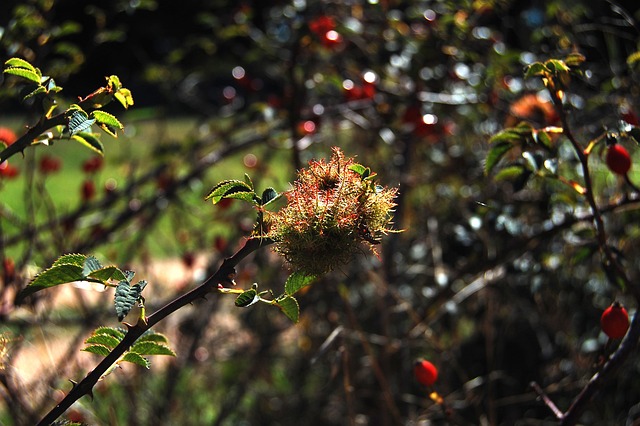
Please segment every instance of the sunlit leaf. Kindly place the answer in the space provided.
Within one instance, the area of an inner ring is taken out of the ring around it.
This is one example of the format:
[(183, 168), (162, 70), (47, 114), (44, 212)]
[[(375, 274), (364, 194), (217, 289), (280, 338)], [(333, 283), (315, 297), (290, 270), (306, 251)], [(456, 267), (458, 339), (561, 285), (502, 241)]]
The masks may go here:
[(240, 307), (248, 307), (258, 302), (259, 298), (257, 291), (254, 287), (238, 295), (235, 301), (235, 306)]
[(119, 344), (121, 340), (116, 337), (110, 335), (104, 334), (94, 334), (85, 340), (85, 344), (98, 344), (112, 349)]
[(521, 165), (512, 165), (514, 166), (509, 166), (502, 169), (494, 175), (494, 180), (498, 181), (507, 180), (514, 180), (520, 177), (524, 173), (531, 173)]
[(255, 203), (257, 203), (256, 198), (260, 200), (255, 193), (250, 185), (244, 181), (236, 180), (226, 180), (221, 182), (211, 189), (205, 198), (205, 200), (211, 199), (214, 205), (224, 198), (236, 198)]
[(9, 67), (4, 69), (4, 73), (21, 77), (34, 83), (40, 84), (41, 76), (34, 71), (28, 69), (16, 67)]
[(640, 51), (637, 51), (628, 56), (626, 63), (627, 62), (628, 67), (633, 67), (637, 66), (640, 61)]
[(555, 59), (551, 59), (547, 61), (546, 60), (545, 66), (555, 74), (563, 73), (567, 73), (570, 69), (562, 60)]
[(527, 67), (524, 74), (524, 79), (530, 78), (534, 76), (543, 76), (548, 75), (550, 71), (544, 63), (538, 62), (534, 62)]
[(108, 347), (101, 345), (94, 344), (86, 347), (81, 350), (87, 352), (88, 352), (105, 357), (108, 356), (111, 351)]
[(570, 67), (578, 66), (584, 62), (585, 62), (586, 58), (584, 55), (576, 52), (572, 53), (571, 53), (565, 57), (564, 62)]
[(157, 342), (151, 341), (138, 341), (131, 347), (130, 351), (142, 355), (161, 355), (176, 356), (175, 352), (165, 345)]
[(96, 110), (91, 113), (92, 117), (96, 120), (96, 122), (100, 124), (104, 124), (110, 127), (115, 129), (122, 130), (124, 127), (120, 121), (113, 115), (100, 110)]
[(104, 327), (99, 327), (95, 330), (93, 332), (94, 335), (105, 335), (112, 336), (118, 339), (118, 340), (122, 340), (123, 337), (124, 339), (125, 334), (121, 329), (117, 329), (112, 327), (108, 327), (102, 326)]
[(292, 295), (301, 289), (311, 284), (316, 277), (312, 275), (306, 275), (302, 273), (298, 272), (293, 272), (287, 279), (285, 283), (285, 293), (288, 295)]
[(151, 368), (150, 367), (150, 363), (149, 361), (138, 354), (134, 352), (127, 352), (121, 359), (121, 361), (129, 362), (143, 367), (147, 369)]
[(114, 280), (121, 281), (127, 279), (124, 273), (118, 268), (114, 266), (108, 266), (92, 271), (87, 277), (93, 278), (102, 282), (106, 282), (110, 280)]
[(15, 57), (9, 59), (4, 63), (5, 67), (12, 67), (23, 68), (31, 71), (35, 73), (36, 73), (37, 68), (32, 65), (27, 61), (23, 59)]
[(289, 319), (295, 323), (299, 321), (300, 310), (299, 305), (296, 299), (289, 295), (284, 295), (276, 299), (276, 304)]
[(74, 135), (70, 138), (76, 141), (89, 148), (102, 156), (104, 153), (104, 147), (102, 143), (95, 133), (81, 132)]
[(60, 256), (51, 266), (66, 265), (70, 265), (83, 266), (87, 257), (86, 255), (82, 254), (65, 254), (67, 255)]
[(126, 109), (134, 104), (133, 98), (131, 93), (130, 90), (124, 88), (120, 88), (114, 95), (114, 96), (123, 106)]
[(164, 334), (151, 331), (149, 331), (145, 333), (139, 338), (138, 338), (137, 342), (143, 342), (150, 341), (148, 342), (168, 343), (168, 339)]
[(19, 304), (28, 296), (38, 291), (56, 286), (58, 285), (82, 280), (84, 276), (82, 272), (83, 268), (81, 266), (66, 264), (60, 264), (62, 265), (53, 266), (37, 275), (19, 294), (16, 299), (16, 303)]

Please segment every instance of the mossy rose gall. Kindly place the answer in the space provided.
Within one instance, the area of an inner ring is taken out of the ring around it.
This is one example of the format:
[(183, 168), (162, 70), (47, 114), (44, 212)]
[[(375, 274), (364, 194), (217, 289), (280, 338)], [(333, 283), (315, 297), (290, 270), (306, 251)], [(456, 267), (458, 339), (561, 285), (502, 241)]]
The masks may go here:
[(375, 254), (375, 245), (379, 243), (380, 236), (391, 231), (390, 227), (396, 189), (383, 187), (375, 184), (373, 180), (374, 174), (367, 168), (356, 163), (353, 158), (346, 158), (340, 149), (334, 147), (331, 160), (312, 160), (308, 167), (300, 171), (292, 189), (286, 193), (288, 203), (286, 207), (271, 215), (271, 225), (268, 236), (275, 242), (274, 250), (285, 257), (293, 270), (308, 275), (320, 275), (330, 271), (348, 262), (363, 245), (368, 246)]

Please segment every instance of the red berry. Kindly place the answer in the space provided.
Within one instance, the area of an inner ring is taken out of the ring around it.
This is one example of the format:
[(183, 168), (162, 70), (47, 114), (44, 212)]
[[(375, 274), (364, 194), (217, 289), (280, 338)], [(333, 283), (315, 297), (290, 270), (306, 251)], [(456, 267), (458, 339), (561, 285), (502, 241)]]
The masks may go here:
[(94, 182), (90, 180), (87, 180), (83, 182), (82, 189), (82, 200), (86, 202), (87, 201), (89, 201), (94, 198), (95, 194), (96, 194), (96, 190)]
[(438, 371), (436, 367), (430, 362), (426, 360), (420, 360), (415, 362), (414, 367), (414, 374), (418, 382), (423, 385), (429, 387), (433, 385), (436, 381), (438, 377)]
[(87, 160), (83, 163), (82, 168), (85, 173), (94, 173), (101, 169), (103, 165), (103, 158), (98, 156), (97, 157), (93, 157)]
[(60, 170), (61, 164), (61, 160), (56, 157), (48, 155), (44, 155), (40, 161), (39, 167), (41, 172), (45, 174), (54, 173)]
[(12, 144), (17, 140), (17, 136), (14, 131), (6, 127), (0, 127), (0, 143), (4, 143), (7, 147), (8, 146)]
[(6, 256), (3, 260), (3, 269), (4, 283), (5, 285), (12, 281), (15, 278), (16, 274), (15, 267), (15, 263), (13, 259)]
[(17, 177), (19, 173), (19, 169), (9, 164), (8, 160), (3, 161), (5, 162), (0, 163), (0, 177), (4, 177), (8, 179), (11, 179)]
[(613, 172), (620, 175), (626, 175), (631, 167), (631, 159), (629, 154), (627, 150), (622, 146), (618, 144), (614, 144), (608, 148), (606, 155), (606, 163), (609, 169)]
[(223, 198), (216, 204), (218, 205), (220, 209), (225, 210), (229, 208), (233, 202), (233, 199), (231, 198)]
[(615, 302), (605, 310), (602, 315), (600, 320), (602, 329), (605, 334), (612, 339), (621, 339), (626, 334), (629, 327), (629, 317), (625, 308), (618, 302)]

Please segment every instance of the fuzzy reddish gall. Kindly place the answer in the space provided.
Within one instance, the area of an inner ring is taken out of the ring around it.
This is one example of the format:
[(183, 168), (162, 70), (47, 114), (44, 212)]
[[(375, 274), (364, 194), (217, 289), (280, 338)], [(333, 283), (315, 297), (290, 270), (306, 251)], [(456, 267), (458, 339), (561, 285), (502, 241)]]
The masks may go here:
[(620, 339), (625, 336), (629, 327), (629, 317), (625, 308), (618, 302), (614, 302), (611, 306), (604, 310), (600, 319), (602, 331), (611, 339)]
[(627, 150), (622, 146), (618, 144), (614, 144), (608, 148), (606, 155), (606, 163), (608, 167), (611, 171), (615, 173), (623, 176), (627, 174), (631, 167), (631, 159), (629, 154)]
[(438, 370), (432, 362), (425, 360), (417, 360), (414, 365), (414, 375), (419, 383), (425, 386), (429, 387), (433, 385), (436, 381), (438, 377)]

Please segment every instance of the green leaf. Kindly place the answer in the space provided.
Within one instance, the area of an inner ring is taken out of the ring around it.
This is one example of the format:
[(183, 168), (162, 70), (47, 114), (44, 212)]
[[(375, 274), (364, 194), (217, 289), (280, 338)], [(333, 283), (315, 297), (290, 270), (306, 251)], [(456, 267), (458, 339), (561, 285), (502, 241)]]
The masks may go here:
[(83, 267), (87, 256), (83, 254), (68, 254), (60, 257), (54, 262), (52, 266), (65, 265), (74, 265)]
[(104, 327), (100, 327), (93, 331), (93, 335), (105, 335), (112, 336), (118, 339), (118, 340), (122, 340), (124, 338), (125, 334), (124, 332), (119, 329), (115, 329), (117, 328), (102, 326)]
[(550, 137), (548, 132), (544, 131), (540, 130), (542, 131), (533, 131), (532, 134), (534, 141), (548, 148), (552, 148), (552, 141)]
[(548, 69), (555, 74), (564, 73), (570, 72), (570, 68), (561, 60), (555, 59), (549, 59), (545, 64)]
[(294, 294), (301, 289), (311, 284), (316, 277), (313, 275), (306, 275), (302, 273), (298, 272), (293, 272), (287, 279), (285, 283), (285, 293), (290, 296)]
[(628, 66), (632, 68), (636, 66), (640, 61), (640, 51), (637, 51), (628, 56), (627, 61), (626, 61)]
[(93, 272), (97, 270), (102, 268), (102, 264), (100, 263), (98, 259), (93, 256), (88, 256), (85, 260), (83, 267), (83, 274), (84, 276), (88, 276)]
[(128, 279), (123, 272), (118, 268), (114, 266), (108, 266), (100, 269), (95, 270), (88, 274), (88, 277), (98, 280), (105, 283), (111, 279), (120, 281)]
[(5, 67), (14, 67), (23, 68), (29, 70), (33, 72), (37, 72), (37, 68), (32, 65), (27, 61), (23, 59), (15, 57), (9, 59), (4, 63)]
[(251, 178), (246, 172), (244, 175), (244, 182), (248, 185), (251, 190), (251, 191), (255, 191), (254, 188), (255, 188)]
[(150, 367), (150, 363), (149, 361), (138, 354), (134, 352), (127, 352), (121, 359), (121, 361), (129, 362), (143, 367), (147, 369), (151, 368)]
[(117, 138), (118, 137), (117, 128), (107, 125), (108, 124), (99, 123), (98, 126), (106, 133), (115, 138)]
[(255, 205), (259, 205), (260, 199), (255, 193), (256, 192), (237, 192), (225, 196), (224, 198), (238, 199), (251, 203)]
[(297, 323), (299, 320), (300, 309), (297, 300), (293, 297), (289, 295), (284, 295), (276, 299), (275, 303), (289, 319), (295, 323)]
[(527, 138), (531, 136), (533, 131), (532, 126), (526, 123), (520, 123), (518, 126), (505, 129), (494, 135), (490, 138), (489, 143), (507, 142), (511, 143), (526, 142)]
[(94, 119), (99, 123), (106, 124), (112, 127), (119, 129), (123, 129), (124, 127), (118, 119), (113, 115), (103, 111), (95, 110), (91, 114)]
[(525, 187), (529, 179), (533, 174), (529, 169), (522, 165), (513, 165), (515, 166), (510, 166), (503, 169), (495, 176), (495, 180), (507, 181), (511, 182), (513, 186), (514, 191), (519, 191)]
[(526, 173), (530, 173), (526, 168), (521, 165), (512, 165), (514, 166), (509, 166), (502, 169), (495, 175), (494, 180), (498, 181), (505, 180), (514, 180), (521, 176), (522, 174)]
[(485, 168), (484, 166), (485, 175), (489, 175), (491, 172), (506, 153), (510, 151), (515, 145), (509, 142), (498, 142), (492, 146), (489, 152), (486, 157), (485, 162)]
[(165, 345), (152, 341), (138, 341), (131, 347), (130, 351), (136, 353), (140, 355), (161, 355), (176, 356), (175, 352)]
[(36, 89), (31, 92), (25, 96), (23, 97), (23, 101), (28, 99), (39, 94), (43, 93), (47, 93), (47, 89), (43, 86), (37, 86)]
[(119, 77), (116, 75), (112, 75), (107, 78), (107, 88), (113, 91), (117, 91), (121, 89), (122, 87)]
[(252, 288), (245, 291), (237, 296), (235, 300), (235, 306), (240, 307), (248, 307), (258, 302), (259, 298), (256, 288)]
[(117, 131), (125, 128), (118, 119), (113, 115), (100, 110), (92, 111), (91, 117), (92, 116), (103, 130), (112, 136), (117, 137)]
[(30, 282), (28, 286), (19, 293), (16, 299), (16, 304), (20, 304), (28, 296), (36, 292), (44, 289), (71, 282), (83, 280), (84, 278), (82, 271), (82, 267), (74, 265), (66, 265), (62, 265), (54, 266), (40, 273)]
[(140, 300), (142, 291), (146, 285), (146, 281), (142, 280), (137, 283), (132, 285), (127, 280), (123, 280), (117, 285), (114, 298), (115, 304), (115, 308), (119, 321), (122, 321), (138, 301)]
[(569, 67), (573, 67), (578, 66), (584, 62), (585, 62), (586, 58), (585, 56), (579, 53), (575, 52), (571, 53), (565, 57), (564, 61)]
[(102, 143), (97, 136), (93, 133), (83, 132), (74, 135), (70, 138), (76, 141), (89, 148), (102, 156), (104, 153), (104, 148)]
[(132, 95), (129, 89), (121, 88), (114, 95), (115, 98), (122, 104), (125, 109), (128, 109), (128, 107), (133, 105), (134, 103)]
[(85, 111), (79, 109), (75, 109), (68, 118), (68, 130), (71, 136), (75, 135), (88, 129), (97, 121), (94, 118), (90, 119)]
[(255, 202), (256, 195), (251, 185), (243, 181), (237, 180), (225, 180), (214, 186), (204, 199), (206, 200), (211, 199), (214, 205), (224, 198), (238, 198), (246, 201)]
[(93, 335), (86, 339), (85, 342), (87, 344), (98, 344), (106, 347), (112, 349), (119, 344), (121, 340), (113, 336), (105, 334), (96, 334), (98, 335)]
[(138, 338), (137, 342), (149, 342), (168, 343), (168, 338), (163, 334), (151, 331), (148, 331)]
[(108, 347), (101, 345), (93, 344), (82, 349), (82, 351), (88, 352), (99, 355), (104, 357), (108, 356), (111, 351)]
[(530, 78), (534, 76), (544, 76), (550, 73), (549, 68), (544, 64), (540, 62), (534, 62), (527, 67), (524, 74), (524, 79)]
[(41, 78), (39, 74), (34, 71), (28, 69), (16, 67), (9, 67), (4, 69), (4, 73), (21, 77), (30, 81), (37, 84), (40, 84)]
[(261, 206), (265, 206), (277, 200), (281, 195), (274, 189), (270, 187), (263, 191), (261, 198)]
[(370, 169), (360, 164), (354, 163), (348, 167), (348, 169), (355, 172), (361, 176), (365, 177), (367, 176), (364, 176), (368, 169), (370, 174)]

